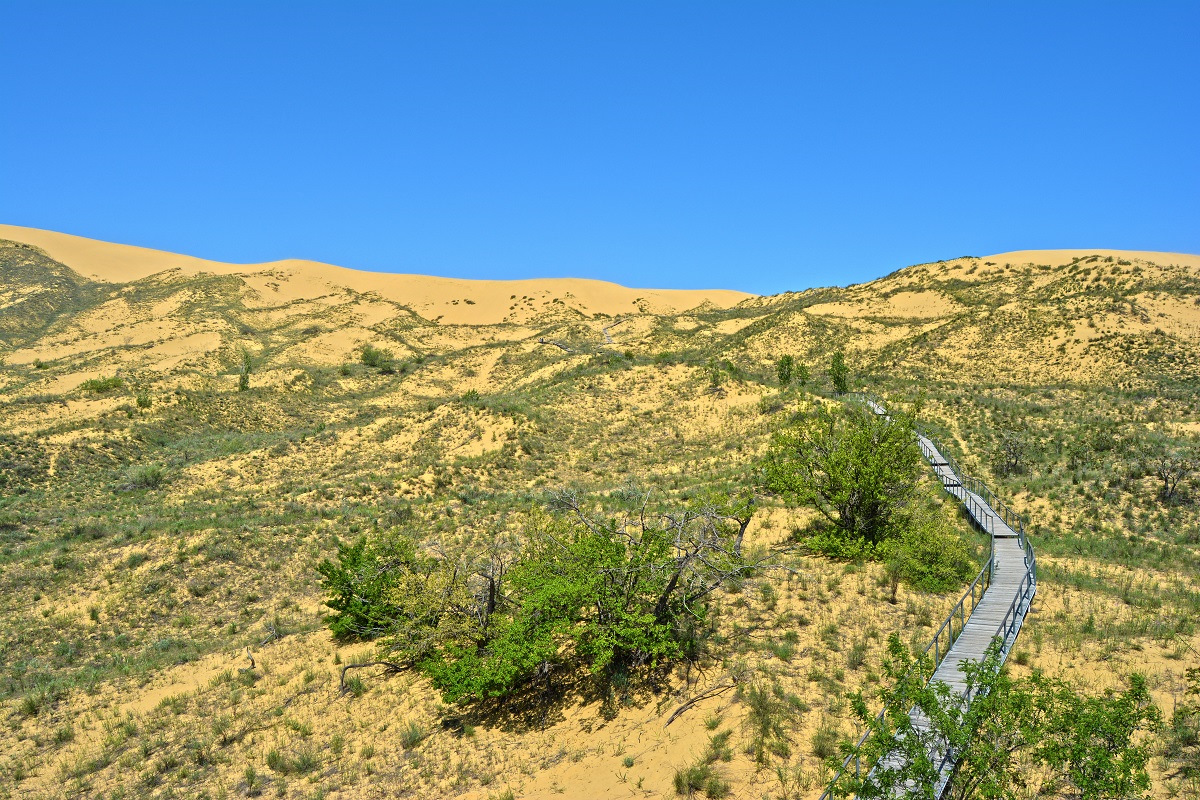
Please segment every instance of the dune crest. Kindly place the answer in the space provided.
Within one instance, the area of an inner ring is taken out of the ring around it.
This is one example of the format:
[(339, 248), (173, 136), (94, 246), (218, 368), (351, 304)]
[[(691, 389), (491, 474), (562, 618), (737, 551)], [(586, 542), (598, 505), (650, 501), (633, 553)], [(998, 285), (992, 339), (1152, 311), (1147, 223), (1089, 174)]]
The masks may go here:
[(0, 238), (32, 245), (89, 279), (107, 283), (129, 283), (166, 270), (178, 270), (187, 276), (202, 273), (270, 277), (269, 288), (292, 299), (313, 299), (343, 288), (377, 295), (383, 299), (409, 306), (425, 317), (451, 324), (497, 324), (509, 315), (515, 302), (543, 304), (558, 302), (587, 314), (675, 313), (707, 304), (726, 309), (754, 295), (732, 290), (637, 289), (599, 280), (568, 278), (512, 280), (472, 280), (420, 275), (366, 272), (308, 260), (291, 259), (255, 264), (230, 264), (129, 245), (116, 244), (51, 231), (0, 224)]

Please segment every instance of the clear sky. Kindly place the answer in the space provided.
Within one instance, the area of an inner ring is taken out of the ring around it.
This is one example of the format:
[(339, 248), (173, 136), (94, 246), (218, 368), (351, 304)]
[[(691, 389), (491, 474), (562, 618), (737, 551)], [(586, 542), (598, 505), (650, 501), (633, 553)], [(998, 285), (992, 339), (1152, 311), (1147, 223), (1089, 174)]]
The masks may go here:
[(1016, 249), (1086, 247), (1200, 252), (1200, 3), (1020, 2), (882, 3), (727, 2), (328, 2), (0, 2), (0, 221), (235, 262), (307, 257), (356, 268), (482, 278), (589, 276), (636, 286), (733, 288), (764, 293), (869, 280), (911, 263)]

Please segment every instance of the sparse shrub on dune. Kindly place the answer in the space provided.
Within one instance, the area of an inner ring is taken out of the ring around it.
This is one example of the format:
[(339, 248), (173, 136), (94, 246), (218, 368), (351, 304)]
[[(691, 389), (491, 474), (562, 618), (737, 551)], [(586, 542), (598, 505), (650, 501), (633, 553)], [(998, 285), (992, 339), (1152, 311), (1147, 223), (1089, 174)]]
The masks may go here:
[(777, 360), (776, 369), (778, 381), (781, 387), (785, 387), (791, 384), (795, 371), (795, 361), (792, 355), (784, 355)]
[(85, 380), (80, 386), (81, 390), (86, 392), (98, 394), (105, 393), (124, 387), (124, 380), (117, 376), (104, 377)]
[(132, 467), (128, 472), (127, 477), (129, 486), (136, 489), (140, 488), (153, 489), (162, 486), (166, 479), (165, 471), (161, 465), (155, 464), (148, 464)]
[(394, 353), (390, 349), (382, 348), (377, 348), (369, 344), (363, 346), (360, 358), (363, 364), (384, 371), (385, 369), (390, 370), (394, 373)]
[(386, 551), (362, 538), (353, 545), (339, 545), (338, 562), (324, 560), (317, 568), (324, 578), (332, 630), (339, 636), (383, 637), (383, 647), (391, 656), (428, 674), (449, 702), (505, 697), (536, 678), (548, 684), (557, 670), (577, 663), (598, 676), (614, 676), (643, 665), (659, 663), (692, 651), (711, 596), (727, 580), (757, 568), (741, 557), (741, 537), (753, 511), (745, 500), (719, 499), (674, 510), (646, 512), (651, 494), (630, 490), (613, 494), (618, 508), (612, 516), (594, 517), (585, 498), (566, 491), (552, 496), (552, 512), (533, 513), (519, 545), (498, 546), (462, 560), (419, 555), (402, 540), (389, 540)]

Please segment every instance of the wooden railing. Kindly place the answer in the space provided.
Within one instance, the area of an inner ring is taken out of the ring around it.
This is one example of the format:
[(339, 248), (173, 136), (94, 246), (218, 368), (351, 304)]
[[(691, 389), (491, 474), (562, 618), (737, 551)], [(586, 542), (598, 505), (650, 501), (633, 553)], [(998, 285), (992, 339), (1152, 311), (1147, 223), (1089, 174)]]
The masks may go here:
[[(992, 538), (988, 560), (941, 625), (922, 653), (926, 657), (933, 650), (932, 669), (923, 678), (930, 681), (964, 629), (973, 612), (990, 586), (995, 567), (995, 520), (1000, 519), (1015, 534), (1023, 553), (1025, 570), (1021, 583), (995, 634), (1001, 641), (1001, 663), (1005, 658), (1013, 643), (1036, 590), (1036, 558), (1026, 535), (1024, 518), (1014, 512), (982, 481), (966, 475), (957, 462), (932, 436), (918, 427), (918, 439), (923, 456), (941, 479), (944, 490), (962, 502), (973, 522)], [(836, 781), (852, 767), (856, 777), (861, 777), (863, 766), (861, 752), (872, 730), (881, 728), (886, 712), (884, 708), (860, 737), (819, 800), (830, 800)], [(866, 392), (853, 392), (842, 396), (845, 400), (862, 403), (881, 415), (887, 415), (887, 410), (881, 398)], [(948, 748), (942, 755), (938, 773), (948, 775), (955, 756)], [(969, 689), (963, 700), (969, 704), (973, 698)], [(952, 476), (939, 472), (939, 466), (949, 470)], [(946, 780), (939, 787), (944, 790)]]
[[(992, 563), (990, 559), (980, 571), (970, 586), (946, 618), (931, 641), (926, 646), (920, 655), (925, 656), (933, 650), (932, 667), (924, 678), (927, 682), (944, 660), (965, 627), (965, 623), (983, 596), (990, 582)], [(831, 784), (853, 765), (855, 777), (860, 777), (862, 768), (861, 750), (872, 730), (878, 728), (883, 723), (886, 713), (884, 708), (875, 718), (873, 725), (869, 725), (855, 744), (852, 752), (845, 758), (839, 771), (835, 776)], [(832, 796), (829, 788), (821, 796), (821, 800), (827, 800)], [(968, 600), (971, 607), (967, 611)]]

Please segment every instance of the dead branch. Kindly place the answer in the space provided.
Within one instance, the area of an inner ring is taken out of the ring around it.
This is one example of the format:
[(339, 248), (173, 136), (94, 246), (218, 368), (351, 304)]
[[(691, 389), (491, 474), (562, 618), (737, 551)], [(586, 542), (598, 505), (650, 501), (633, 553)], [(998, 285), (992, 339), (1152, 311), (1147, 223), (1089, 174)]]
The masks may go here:
[(688, 700), (672, 713), (663, 726), (668, 727), (674, 720), (696, 704), (708, 698), (716, 696), (736, 687), (737, 683), (736, 676), (732, 676), (729, 682), (710, 689)]

